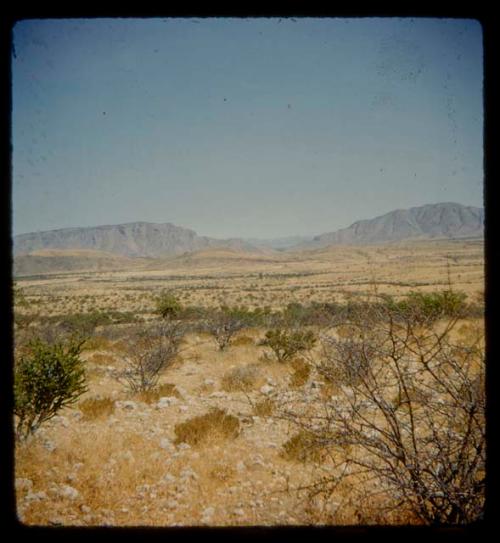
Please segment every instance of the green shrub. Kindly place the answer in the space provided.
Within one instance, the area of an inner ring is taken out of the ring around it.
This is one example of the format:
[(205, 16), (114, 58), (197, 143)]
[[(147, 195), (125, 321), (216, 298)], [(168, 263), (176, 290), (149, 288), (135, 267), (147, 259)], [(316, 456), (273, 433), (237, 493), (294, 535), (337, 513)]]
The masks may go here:
[(292, 357), (298, 353), (312, 349), (316, 342), (316, 337), (312, 331), (289, 331), (281, 329), (274, 329), (266, 331), (265, 339), (260, 342), (261, 345), (270, 347), (278, 361), (282, 362)]
[(60, 409), (74, 403), (86, 391), (84, 363), (79, 356), (81, 352), (83, 341), (71, 340), (66, 343), (60, 343), (48, 344), (38, 339), (29, 343), (29, 352), (19, 360), (15, 366), (14, 388), (15, 400), (14, 412), (17, 417), (16, 431), (19, 438), (24, 439), (37, 430), (40, 425), (57, 414)]
[(398, 310), (405, 316), (413, 316), (418, 319), (427, 319), (434, 320), (446, 316), (457, 316), (464, 313), (466, 306), (466, 294), (462, 292), (458, 292), (450, 290), (444, 290), (444, 291), (428, 293), (412, 292), (403, 300), (397, 303), (392, 302), (392, 307)]
[(161, 317), (165, 319), (175, 317), (180, 313), (182, 309), (181, 305), (177, 299), (172, 293), (168, 292), (162, 292), (156, 300), (156, 312), (160, 314)]

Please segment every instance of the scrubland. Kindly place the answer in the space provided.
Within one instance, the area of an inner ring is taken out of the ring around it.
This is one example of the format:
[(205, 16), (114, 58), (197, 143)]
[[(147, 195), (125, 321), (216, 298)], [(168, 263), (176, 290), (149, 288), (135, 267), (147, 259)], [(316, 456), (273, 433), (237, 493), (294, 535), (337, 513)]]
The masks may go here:
[[(71, 407), (64, 408), (27, 438), (16, 442), (15, 469), (17, 510), (20, 520), (28, 525), (195, 526), (406, 524), (431, 523), (427, 514), (449, 522), (470, 522), (482, 505), (482, 455), (467, 452), (479, 445), (483, 413), (483, 244), (463, 241), (354, 248), (340, 247), (260, 261), (202, 259), (177, 263), (173, 268), (108, 272), (72, 272), (17, 279), (23, 302), (16, 305), (16, 357), (28, 356), (30, 338), (41, 337), (49, 343), (79, 332), (87, 338), (82, 351), (88, 388)], [(168, 365), (158, 373), (158, 382), (145, 390), (133, 390), (123, 378), (132, 361), (131, 336), (165, 320), (158, 314), (158, 298), (167, 290), (180, 306), (166, 321), (183, 323), (182, 337)], [(448, 469), (447, 458), (464, 463), (458, 484), (469, 484), (477, 504), (461, 516), (455, 510), (454, 486), (434, 471), (428, 459), (433, 455)], [(307, 331), (316, 339), (280, 360), (265, 334), (270, 328), (292, 333)], [(461, 307), (413, 310), (404, 300), (450, 291), (467, 295)], [(240, 322), (227, 344), (221, 347), (208, 323), (222, 315)], [(450, 426), (449, 412), (467, 393), (475, 412)], [(437, 420), (430, 421), (425, 402), (441, 406)], [(418, 494), (408, 486), (406, 476), (429, 489)], [(440, 379), (416, 366), (420, 358)], [(464, 452), (456, 458), (455, 445), (462, 444)], [(407, 320), (392, 322), (394, 313)]]

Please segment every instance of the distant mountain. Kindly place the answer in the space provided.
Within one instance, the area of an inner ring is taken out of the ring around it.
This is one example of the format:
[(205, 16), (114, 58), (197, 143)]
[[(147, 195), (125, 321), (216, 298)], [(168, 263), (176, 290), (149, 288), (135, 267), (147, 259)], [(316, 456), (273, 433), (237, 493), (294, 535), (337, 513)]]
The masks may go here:
[(107, 252), (129, 257), (159, 257), (183, 254), (211, 247), (230, 248), (240, 250), (256, 250), (248, 242), (238, 239), (221, 240), (198, 235), (192, 230), (167, 223), (160, 224), (144, 222), (134, 222), (125, 224), (91, 227), (69, 228), (18, 235), (14, 237), (14, 255), (28, 254), (37, 251), (47, 249), (82, 249)]
[(380, 244), (400, 241), (408, 239), (450, 239), (480, 237), (484, 237), (484, 212), (483, 208), (462, 205), (457, 203), (437, 203), (403, 210), (399, 209), (369, 220), (361, 220), (354, 223), (349, 227), (316, 236), (310, 241), (293, 246), (292, 250), (314, 249), (336, 244), (349, 245), (363, 245)]

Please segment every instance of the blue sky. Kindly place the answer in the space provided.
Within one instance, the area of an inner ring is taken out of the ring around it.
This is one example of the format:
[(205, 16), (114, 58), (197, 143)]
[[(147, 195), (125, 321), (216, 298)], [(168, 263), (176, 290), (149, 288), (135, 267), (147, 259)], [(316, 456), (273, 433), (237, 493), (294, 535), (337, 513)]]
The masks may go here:
[(328, 19), (234, 19), (230, 18), (174, 19), (71, 19), (21, 21), (14, 27), (12, 140), (13, 148), (13, 233), (136, 221), (169, 222), (215, 237), (274, 237), (328, 232), (395, 209), (446, 201), (481, 206), (483, 194), (482, 34), (479, 22), (463, 19)]

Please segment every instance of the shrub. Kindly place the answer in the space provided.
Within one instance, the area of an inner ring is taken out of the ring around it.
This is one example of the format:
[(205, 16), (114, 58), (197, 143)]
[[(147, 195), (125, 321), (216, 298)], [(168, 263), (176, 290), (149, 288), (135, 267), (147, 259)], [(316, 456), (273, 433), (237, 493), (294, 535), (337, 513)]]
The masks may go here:
[(177, 424), (174, 429), (176, 436), (175, 443), (184, 442), (197, 447), (211, 438), (218, 437), (225, 439), (238, 437), (240, 430), (239, 418), (229, 414), (225, 410), (214, 408), (207, 413), (190, 419), (185, 422)]
[(207, 331), (214, 337), (220, 351), (224, 350), (229, 346), (234, 335), (244, 327), (244, 323), (241, 319), (241, 315), (239, 311), (223, 307), (213, 318), (209, 320), (206, 326)]
[(313, 348), (316, 342), (316, 337), (312, 331), (289, 331), (281, 329), (274, 329), (266, 331), (265, 339), (260, 342), (261, 345), (270, 347), (279, 362), (282, 362), (301, 352), (309, 350)]
[(162, 383), (156, 387), (148, 390), (139, 392), (138, 397), (139, 400), (149, 404), (159, 401), (161, 397), (174, 396), (179, 399), (183, 399), (181, 395), (174, 384), (170, 383)]
[(389, 308), (398, 310), (407, 318), (411, 316), (419, 320), (435, 320), (442, 317), (448, 317), (459, 316), (465, 312), (466, 308), (466, 294), (462, 292), (458, 292), (451, 290), (443, 290), (445, 291), (429, 293), (412, 292), (403, 300), (395, 304), (389, 301)]
[(21, 357), (15, 366), (15, 378), (14, 382), (15, 402), (14, 412), (17, 417), (16, 433), (20, 439), (26, 438), (38, 429), (41, 424), (55, 416), (61, 409), (74, 403), (86, 391), (84, 363), (79, 357), (84, 341), (72, 340), (66, 343), (49, 344), (39, 340), (33, 340), (29, 346), (29, 353)]
[(157, 383), (164, 370), (172, 364), (179, 351), (179, 347), (184, 335), (184, 327), (177, 323), (170, 321), (166, 321), (151, 327), (142, 326), (129, 338), (128, 347), (128, 354), (125, 358), (126, 369), (118, 374), (117, 378), (127, 383), (132, 392), (143, 392), (152, 389)]
[(156, 300), (156, 312), (160, 314), (161, 317), (165, 319), (175, 317), (180, 313), (182, 309), (181, 305), (175, 296), (170, 292), (162, 292)]

